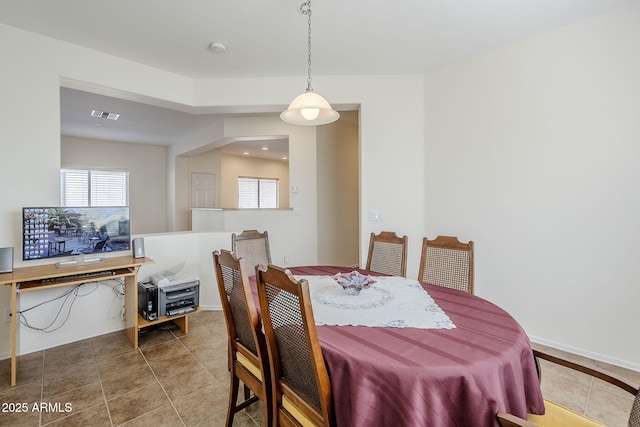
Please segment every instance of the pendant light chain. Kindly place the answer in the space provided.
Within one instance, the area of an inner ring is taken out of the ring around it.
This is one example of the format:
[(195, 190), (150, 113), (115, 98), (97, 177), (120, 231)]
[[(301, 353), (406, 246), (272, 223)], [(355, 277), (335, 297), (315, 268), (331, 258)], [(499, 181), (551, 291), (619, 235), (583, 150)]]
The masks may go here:
[(300, 6), (299, 12), (304, 15), (308, 15), (308, 70), (307, 87), (306, 92), (313, 91), (311, 81), (312, 83), (311, 70), (311, 2), (312, 1), (308, 0)]
[(322, 125), (334, 122), (340, 117), (340, 114), (332, 108), (328, 101), (312, 89), (311, 64), (311, 0), (302, 0), (304, 1), (299, 8), (299, 14), (308, 16), (308, 54), (307, 59), (308, 65), (307, 86), (306, 91), (293, 99), (286, 110), (282, 112), (280, 116), (283, 121), (291, 124), (298, 125), (311, 126)]

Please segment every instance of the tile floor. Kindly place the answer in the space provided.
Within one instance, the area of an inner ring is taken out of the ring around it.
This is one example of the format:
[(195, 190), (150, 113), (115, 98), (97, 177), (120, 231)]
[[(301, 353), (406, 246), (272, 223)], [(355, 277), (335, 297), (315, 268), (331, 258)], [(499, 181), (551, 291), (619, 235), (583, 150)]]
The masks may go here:
[[(140, 350), (134, 350), (122, 332), (113, 333), (19, 357), (18, 386), (9, 387), (10, 360), (0, 361), (0, 404), (26, 403), (27, 412), (16, 412), (16, 408), (3, 407), (11, 412), (0, 412), (1, 426), (182, 426), (224, 426), (228, 392), (228, 373), (226, 365), (226, 331), (222, 312), (204, 311), (190, 317), (190, 334), (185, 335), (177, 328), (161, 327), (140, 335)], [(627, 426), (625, 417), (631, 405), (631, 398), (586, 375), (563, 372), (560, 368), (543, 365), (543, 392), (546, 396), (587, 414), (611, 426)], [(262, 425), (262, 413), (256, 404), (236, 416), (234, 427), (256, 427)], [(640, 383), (640, 373), (626, 371), (617, 368), (616, 372), (627, 376), (636, 383)], [(50, 406), (34, 410), (34, 402), (46, 402)], [(65, 404), (70, 404), (70, 411), (66, 411)]]
[[(10, 362), (6, 360), (0, 362), (0, 402), (23, 402), (28, 404), (28, 412), (0, 413), (0, 426), (169, 426), (223, 426), (225, 422), (228, 393), (228, 378), (226, 346), (226, 330), (222, 311), (204, 311), (190, 316), (188, 336), (169, 324), (140, 335), (140, 350), (134, 350), (123, 332), (113, 333), (19, 357), (18, 386), (9, 388)], [(237, 416), (234, 425), (255, 427), (261, 424), (261, 412), (254, 406)], [(62, 405), (42, 411), (33, 411), (33, 403), (42, 402)], [(64, 403), (71, 403), (72, 411), (65, 412)]]
[[(541, 361), (542, 380), (541, 384), (543, 396), (585, 415), (610, 427), (627, 427), (633, 398), (630, 394), (618, 388), (593, 377), (545, 361)], [(567, 357), (571, 360), (589, 366), (596, 366), (616, 374), (629, 381), (637, 387), (640, 383), (640, 372), (629, 370), (576, 355), (566, 353), (533, 343), (533, 347)]]

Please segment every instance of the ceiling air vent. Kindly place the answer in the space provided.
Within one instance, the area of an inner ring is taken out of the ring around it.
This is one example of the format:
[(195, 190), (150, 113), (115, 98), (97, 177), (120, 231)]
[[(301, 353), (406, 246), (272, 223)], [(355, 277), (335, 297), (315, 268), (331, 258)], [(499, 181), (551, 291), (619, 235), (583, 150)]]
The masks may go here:
[(116, 120), (119, 118), (120, 114), (116, 113), (112, 113), (106, 112), (99, 110), (92, 110), (91, 115), (93, 117), (101, 118), (105, 118), (111, 120)]

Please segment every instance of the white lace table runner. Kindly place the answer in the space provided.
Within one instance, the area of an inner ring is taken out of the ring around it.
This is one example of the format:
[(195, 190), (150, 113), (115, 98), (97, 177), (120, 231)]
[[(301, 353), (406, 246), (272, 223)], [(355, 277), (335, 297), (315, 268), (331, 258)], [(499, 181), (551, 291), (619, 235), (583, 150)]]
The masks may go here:
[(321, 325), (385, 327), (435, 329), (452, 329), (456, 327), (451, 320), (417, 281), (399, 277), (374, 277), (376, 281), (370, 288), (364, 289), (357, 295), (350, 295), (329, 276), (314, 276), (296, 275), (296, 279), (304, 279), (308, 281), (312, 302), (313, 311), (316, 324)]

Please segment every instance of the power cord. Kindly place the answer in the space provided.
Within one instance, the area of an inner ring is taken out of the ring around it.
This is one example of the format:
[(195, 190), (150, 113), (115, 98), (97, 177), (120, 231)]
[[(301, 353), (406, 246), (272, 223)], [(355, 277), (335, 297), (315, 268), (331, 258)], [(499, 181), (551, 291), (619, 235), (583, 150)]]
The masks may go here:
[[(78, 297), (84, 297), (89, 295), (96, 291), (100, 285), (104, 285), (110, 287), (118, 299), (124, 299), (124, 280), (113, 279), (108, 281), (92, 282), (89, 284), (79, 284), (72, 287), (57, 297), (42, 302), (18, 312), (21, 324), (30, 329), (47, 333), (56, 331), (64, 326), (70, 316), (73, 305)], [(48, 304), (59, 300), (62, 300), (59, 310), (51, 322), (47, 325), (43, 327), (37, 327), (30, 324), (25, 314), (30, 311)], [(66, 309), (66, 314), (61, 324), (55, 327), (53, 326), (63, 314), (65, 310), (65, 305), (69, 305)], [(82, 287), (90, 285), (95, 285), (92, 289), (85, 293), (81, 293)], [(116, 281), (116, 284), (111, 283)]]

